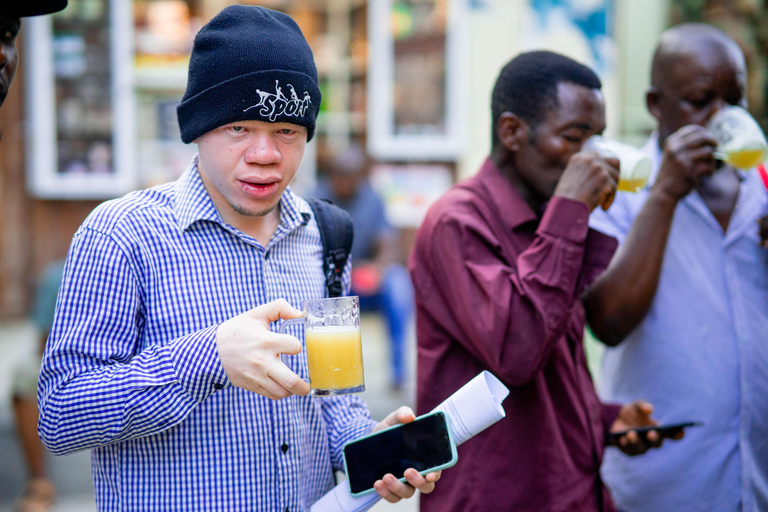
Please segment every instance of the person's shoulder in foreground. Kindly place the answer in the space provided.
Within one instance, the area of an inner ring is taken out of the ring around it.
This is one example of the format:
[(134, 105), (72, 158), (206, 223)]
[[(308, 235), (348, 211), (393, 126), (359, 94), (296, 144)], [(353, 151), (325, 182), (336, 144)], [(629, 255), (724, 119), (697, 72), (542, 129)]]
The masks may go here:
[(4, 103), (17, 69), (19, 60), (16, 46), (21, 24), (21, 18), (51, 14), (63, 10), (67, 5), (67, 0), (5, 0), (0, 5), (0, 47), (0, 53), (2, 53), (3, 63), (0, 73), (0, 107)]
[[(305, 364), (294, 356), (287, 367), (278, 355), (300, 353), (303, 344), (297, 337), (272, 331), (282, 320), (301, 317), (300, 301), (324, 295), (320, 233), (307, 204), (288, 190), (314, 129), (321, 98), (313, 55), (297, 24), (286, 14), (259, 7), (238, 5), (225, 8), (197, 33), (190, 61), (187, 90), (177, 110), (182, 141), (198, 145), (198, 155), (179, 180), (99, 205), (77, 233), (70, 249), (56, 318), (42, 367), (39, 396), (41, 438), (57, 454), (91, 448), (98, 509), (165, 510), (250, 509), (305, 510), (333, 486), (333, 469), (341, 469), (342, 444), (376, 429), (414, 420), (413, 412), (403, 407), (377, 424), (356, 395), (310, 400)], [(410, 469), (403, 484), (390, 474), (375, 484), (378, 494), (390, 501), (430, 492), (440, 474), (421, 475)]]
[[(145, 217), (155, 211), (176, 211), (176, 195), (179, 185), (177, 181), (157, 185), (148, 189), (144, 189), (131, 192), (122, 197), (105, 201), (96, 206), (83, 223), (79, 229), (94, 229), (106, 234), (111, 234), (117, 225), (128, 222), (146, 222)], [(189, 180), (190, 169), (179, 180)]]
[(657, 163), (656, 180), (640, 197), (622, 197), (606, 212), (599, 212), (598, 228), (614, 230), (624, 241), (611, 266), (592, 289), (585, 303), (593, 333), (609, 346), (604, 355), (601, 376), (602, 395), (614, 401), (641, 395), (657, 405), (656, 413), (663, 424), (697, 420), (704, 425), (686, 431), (686, 440), (637, 460), (630, 460), (609, 452), (602, 470), (620, 508), (639, 511), (763, 510), (768, 502), (768, 386), (768, 268), (768, 251), (759, 244), (758, 221), (768, 210), (768, 196), (755, 170), (741, 171), (715, 159), (717, 141), (707, 126), (711, 118), (731, 106), (746, 107), (747, 76), (744, 57), (738, 43), (717, 28), (701, 23), (684, 23), (664, 31), (654, 54), (646, 103), (658, 126), (647, 146)]
[[(56, 493), (53, 483), (48, 479), (44, 449), (36, 433), (38, 416), (34, 393), (40, 363), (31, 357), (26, 364), (22, 364), (13, 380), (12, 398), (15, 424), (21, 445), (28, 477), (24, 490), (14, 505), (14, 510), (48, 510), (53, 504)], [(60, 11), (67, 6), (67, 0), (38, 0), (18, 1), (6, 0), (0, 3), (0, 69), (0, 106), (2, 106), (9, 92), (19, 64), (19, 57), (17, 47), (22, 21), (24, 17), (47, 15)], [(44, 345), (54, 309), (58, 282), (51, 286), (38, 286), (35, 294), (31, 317), (38, 330), (41, 348)], [(0, 139), (3, 134), (0, 128)]]
[[(614, 510), (610, 497), (600, 479), (599, 466), (608, 431), (651, 424), (649, 404), (604, 405), (599, 402), (587, 369), (582, 343), (584, 320), (578, 294), (607, 266), (617, 242), (588, 228), (589, 211), (611, 202), (618, 180), (617, 161), (580, 151), (586, 139), (606, 128), (600, 79), (590, 69), (562, 55), (540, 51), (519, 55), (503, 68), (494, 86), (492, 102), (492, 153), (475, 176), (456, 185), (433, 205), (419, 230), (409, 264), (417, 299), (418, 373), (418, 413), (430, 410), (478, 371), (489, 370), (511, 389), (503, 405), (508, 416), (463, 447), (456, 469), (445, 473), (439, 490), (421, 498), (422, 511), (454, 509), (575, 510)], [(659, 443), (658, 436), (645, 442), (632, 432), (617, 442), (623, 451), (639, 453)]]

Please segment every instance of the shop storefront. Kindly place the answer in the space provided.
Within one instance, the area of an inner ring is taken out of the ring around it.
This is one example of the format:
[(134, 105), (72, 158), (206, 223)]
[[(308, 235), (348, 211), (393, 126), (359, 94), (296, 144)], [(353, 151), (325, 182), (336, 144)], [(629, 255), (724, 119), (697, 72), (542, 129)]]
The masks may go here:
[[(301, 194), (311, 190), (326, 161), (352, 142), (365, 146), (374, 163), (370, 171), (373, 183), (385, 197), (391, 221), (403, 230), (404, 247), (432, 200), (458, 179), (474, 173), (490, 148), (490, 90), (500, 67), (517, 52), (534, 47), (546, 47), (571, 55), (595, 67), (604, 79), (610, 131), (625, 138), (642, 135), (650, 124), (641, 101), (654, 35), (663, 29), (666, 1), (644, 2), (640, 13), (633, 2), (599, 0), (577, 10), (571, 2), (528, 0), (153, 0), (70, 0), (67, 8), (56, 15), (24, 20), (20, 48), (22, 66), (0, 117), (4, 133), (0, 145), (0, 319), (25, 314), (35, 276), (51, 261), (63, 257), (78, 225), (98, 202), (176, 178), (186, 167), (196, 148), (180, 142), (175, 109), (184, 92), (189, 54), (195, 32), (224, 6), (234, 3), (251, 3), (285, 11), (297, 21), (312, 46), (320, 77), (323, 102), (317, 136), (309, 148), (293, 188)], [(638, 16), (649, 21), (638, 25)]]

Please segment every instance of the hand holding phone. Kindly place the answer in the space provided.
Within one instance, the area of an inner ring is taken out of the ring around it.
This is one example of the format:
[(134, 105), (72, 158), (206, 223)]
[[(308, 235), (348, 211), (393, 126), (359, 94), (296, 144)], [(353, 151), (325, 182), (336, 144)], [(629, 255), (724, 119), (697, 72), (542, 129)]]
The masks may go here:
[(423, 475), (453, 466), (458, 458), (452, 432), (448, 418), (441, 411), (417, 417), (413, 422), (393, 426), (347, 443), (343, 449), (344, 464), (350, 491), (353, 496), (361, 496), (374, 492), (374, 483), (389, 473), (405, 483), (404, 471), (409, 468), (413, 468)]
[(615, 432), (608, 433), (608, 437), (612, 444), (617, 444), (620, 438), (626, 435), (633, 430), (637, 433), (641, 440), (645, 441), (647, 439), (647, 435), (651, 430), (658, 432), (660, 439), (670, 438), (683, 431), (685, 428), (704, 425), (700, 422), (690, 421), (663, 425), (657, 425), (633, 428)]

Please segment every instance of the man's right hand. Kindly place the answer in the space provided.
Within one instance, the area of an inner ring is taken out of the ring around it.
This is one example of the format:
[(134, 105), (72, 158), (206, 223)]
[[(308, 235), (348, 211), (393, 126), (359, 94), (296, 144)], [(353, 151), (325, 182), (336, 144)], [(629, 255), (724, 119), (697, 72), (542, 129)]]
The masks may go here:
[(585, 151), (574, 154), (570, 159), (558, 182), (553, 195), (573, 199), (586, 203), (589, 208), (590, 212), (600, 205), (606, 211), (612, 202), (616, 192), (619, 178), (619, 161), (615, 158), (605, 158), (594, 152)]
[(219, 356), (228, 378), (234, 385), (275, 400), (295, 394), (303, 396), (309, 393), (309, 384), (305, 382), (282, 362), (280, 354), (298, 354), (302, 348), (301, 342), (294, 336), (272, 332), (269, 327), (269, 323), (282, 319), (298, 318), (302, 316), (301, 311), (294, 309), (285, 299), (279, 299), (253, 309), (220, 324), (216, 332), (216, 340)]
[(682, 127), (667, 138), (664, 144), (662, 160), (658, 175), (653, 188), (663, 192), (674, 200), (678, 200), (690, 193), (703, 176), (713, 174), (715, 168), (714, 149), (717, 145), (710, 132), (702, 126), (696, 125), (688, 125)]

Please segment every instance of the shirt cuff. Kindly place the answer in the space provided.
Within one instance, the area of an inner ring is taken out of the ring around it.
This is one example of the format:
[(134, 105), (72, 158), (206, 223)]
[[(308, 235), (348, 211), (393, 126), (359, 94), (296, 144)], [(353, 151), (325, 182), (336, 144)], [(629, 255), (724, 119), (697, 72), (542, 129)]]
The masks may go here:
[(219, 357), (215, 340), (218, 324), (181, 338), (171, 344), (171, 356), (175, 372), (178, 380), (181, 385), (197, 402), (201, 402), (218, 390), (231, 385)]
[(567, 198), (555, 196), (551, 198), (546, 208), (538, 229), (541, 232), (554, 237), (562, 238), (579, 243), (583, 243), (587, 235), (589, 224), (589, 207), (583, 202)]
[(343, 463), (343, 446), (347, 443), (371, 433), (378, 423), (367, 417), (360, 416), (354, 419), (348, 423), (339, 435), (338, 452), (331, 454), (332, 466), (335, 470), (345, 470)]

